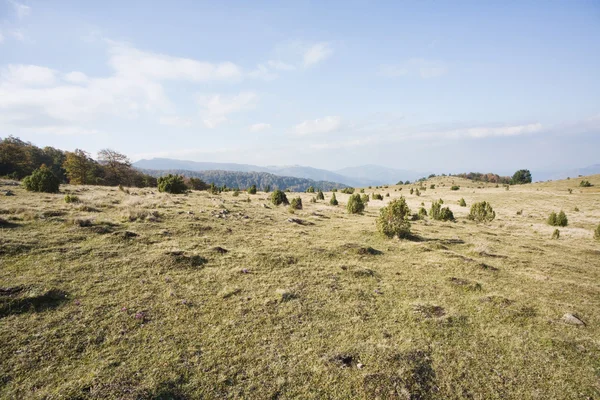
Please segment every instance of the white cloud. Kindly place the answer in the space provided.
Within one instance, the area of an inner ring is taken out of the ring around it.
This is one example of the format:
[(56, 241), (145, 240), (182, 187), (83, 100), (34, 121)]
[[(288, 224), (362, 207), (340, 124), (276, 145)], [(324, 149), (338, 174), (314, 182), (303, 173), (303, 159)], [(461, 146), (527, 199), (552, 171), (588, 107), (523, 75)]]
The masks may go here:
[(182, 128), (186, 128), (191, 126), (193, 122), (189, 119), (184, 118), (177, 116), (164, 116), (159, 118), (159, 123), (162, 125), (175, 127)]
[(337, 116), (326, 116), (326, 117), (313, 120), (307, 120), (299, 124), (294, 127), (294, 131), (297, 135), (301, 135), (322, 134), (332, 132), (340, 128), (341, 126), (341, 117)]
[(304, 67), (310, 67), (328, 58), (333, 52), (333, 51), (329, 44), (325, 42), (321, 42), (313, 45), (304, 52), (303, 57), (303, 63)]
[(294, 70), (297, 68), (295, 66), (278, 60), (268, 60), (267, 65), (271, 68), (275, 70), (280, 70), (289, 71)]
[(271, 128), (271, 124), (267, 123), (258, 123), (251, 125), (250, 128), (249, 128), (251, 132), (258, 132), (270, 129)]
[(114, 42), (110, 50), (110, 58), (109, 63), (119, 76), (137, 79), (143, 78), (153, 80), (181, 80), (195, 82), (224, 81), (236, 81), (242, 77), (242, 69), (232, 62), (212, 63), (148, 52), (141, 51), (130, 46)]
[(44, 67), (33, 65), (9, 65), (1, 70), (0, 71), (0, 83), (15, 85), (31, 86), (38, 85), (50, 85), (55, 82), (56, 74), (54, 70)]
[(13, 7), (15, 12), (17, 15), (19, 19), (23, 18), (29, 15), (31, 11), (31, 7), (15, 1), (10, 1)]
[(237, 95), (231, 97), (223, 96), (219, 94), (210, 96), (198, 96), (198, 103), (202, 109), (201, 113), (205, 126), (209, 128), (213, 128), (226, 121), (229, 114), (238, 112), (253, 108), (258, 98), (256, 94), (252, 92), (242, 92)]
[(82, 84), (88, 82), (89, 79), (88, 79), (87, 75), (79, 71), (74, 71), (64, 75), (64, 80), (71, 83), (78, 84)]
[(380, 74), (387, 77), (414, 76), (418, 76), (424, 79), (439, 77), (447, 73), (447, 67), (442, 63), (438, 61), (432, 61), (419, 58), (413, 58), (399, 64), (384, 64), (380, 66)]
[(503, 136), (516, 136), (531, 133), (535, 133), (541, 131), (543, 127), (541, 123), (532, 123), (523, 125), (501, 126), (496, 127), (490, 126), (483, 126), (460, 129), (456, 129), (438, 132), (438, 135), (450, 138), (481, 138)]

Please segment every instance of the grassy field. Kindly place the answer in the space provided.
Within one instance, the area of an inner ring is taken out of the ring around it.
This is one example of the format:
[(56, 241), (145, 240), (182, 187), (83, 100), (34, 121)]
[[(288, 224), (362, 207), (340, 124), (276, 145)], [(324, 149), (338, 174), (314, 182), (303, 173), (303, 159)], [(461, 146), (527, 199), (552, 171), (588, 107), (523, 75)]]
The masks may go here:
[[(58, 195), (30, 193), (4, 182), (0, 190), (12, 190), (15, 195), (0, 197), (0, 399), (179, 399), (194, 398), (321, 399), (600, 399), (600, 241), (593, 240), (593, 231), (600, 222), (600, 175), (588, 177), (594, 187), (579, 188), (579, 179), (505, 187), (449, 178), (432, 178), (419, 196), (409, 194), (411, 185), (365, 190), (391, 196), (370, 201), (363, 215), (348, 215), (344, 208), (349, 195), (337, 193), (339, 207), (329, 206), (330, 192), (324, 201), (310, 203), (311, 194), (299, 194), (305, 207), (291, 215), (286, 207), (273, 207), (266, 193), (234, 197), (231, 192), (213, 196), (205, 191), (173, 196), (148, 189), (130, 189), (130, 193), (107, 187), (62, 186)], [(457, 222), (413, 221), (411, 240), (386, 239), (377, 233), (375, 222), (380, 207), (403, 194), (413, 212), (439, 198), (454, 211)], [(476, 224), (466, 218), (472, 202), (489, 200), (498, 216), (490, 224)], [(554, 228), (545, 223), (550, 212), (564, 210), (570, 222), (557, 239), (551, 239)], [(575, 325), (562, 319), (567, 312), (576, 315), (585, 325)], [(64, 203), (65, 193), (78, 195), (80, 203)], [(459, 207), (458, 199), (465, 198), (468, 207)]]

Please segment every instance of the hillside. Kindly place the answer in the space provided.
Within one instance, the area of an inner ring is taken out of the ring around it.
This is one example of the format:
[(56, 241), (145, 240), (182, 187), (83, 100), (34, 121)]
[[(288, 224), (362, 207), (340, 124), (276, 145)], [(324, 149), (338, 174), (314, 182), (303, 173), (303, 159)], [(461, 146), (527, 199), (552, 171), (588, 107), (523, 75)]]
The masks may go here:
[[(185, 195), (170, 195), (148, 188), (121, 191), (113, 187), (63, 185), (61, 195), (30, 193), (6, 181), (0, 189), (14, 192), (0, 203), (0, 380), (0, 398), (160, 399), (183, 398), (258, 398), (582, 399), (599, 397), (600, 335), (600, 252), (592, 233), (600, 222), (600, 174), (588, 178), (595, 186), (580, 189), (576, 179), (503, 188), (454, 178), (435, 178), (424, 183), (419, 197), (409, 191), (417, 185), (392, 186), (377, 191), (385, 200), (371, 200), (363, 215), (348, 215), (344, 209), (349, 196), (337, 192), (340, 207), (329, 206), (330, 192), (322, 202), (310, 203), (311, 194), (299, 193), (305, 207), (291, 215), (286, 207), (273, 207), (265, 193), (233, 197), (231, 192), (218, 195), (195, 191)], [(383, 204), (404, 194), (413, 213), (441, 197), (458, 221), (413, 220), (411, 240), (387, 239), (376, 232), (375, 220)], [(497, 215), (492, 223), (478, 224), (466, 218), (471, 204), (483, 200), (491, 202)], [(560, 239), (551, 239), (555, 228), (545, 223), (550, 211), (565, 210), (570, 224), (560, 230)], [(66, 193), (78, 196), (80, 202), (67, 204), (63, 199)], [(585, 325), (578, 325), (566, 314), (576, 315)], [(459, 207), (458, 199), (465, 198), (468, 207)]]
[(309, 179), (320, 181), (338, 182), (350, 186), (374, 186), (397, 183), (399, 179), (412, 180), (419, 178), (425, 175), (412, 171), (395, 170), (371, 165), (349, 168), (333, 172), (327, 170), (304, 166), (295, 165), (291, 166), (261, 166), (245, 164), (200, 162), (161, 158), (154, 158), (149, 160), (143, 159), (135, 162), (133, 166), (140, 169), (204, 171), (215, 170), (245, 172), (267, 172), (275, 175)]
[(205, 183), (213, 183), (218, 186), (225, 185), (230, 188), (239, 188), (243, 189), (255, 185), (259, 188), (263, 189), (269, 186), (272, 190), (276, 189), (302, 192), (311, 187), (318, 188), (325, 191), (329, 191), (335, 188), (340, 189), (348, 186), (339, 183), (307, 179), (285, 176), (278, 176), (273, 174), (262, 172), (242, 172), (213, 170), (205, 171), (173, 170), (155, 170), (139, 169), (144, 173), (157, 177), (166, 175), (170, 173), (173, 174), (183, 175), (187, 177), (194, 177), (202, 179)]

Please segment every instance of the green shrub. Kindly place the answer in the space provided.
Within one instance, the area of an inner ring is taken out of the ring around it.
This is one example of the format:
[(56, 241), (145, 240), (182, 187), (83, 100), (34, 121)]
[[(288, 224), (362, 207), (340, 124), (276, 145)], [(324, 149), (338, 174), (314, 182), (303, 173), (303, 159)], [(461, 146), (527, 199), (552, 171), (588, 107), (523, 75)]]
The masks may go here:
[(404, 198), (403, 197), (392, 201), (380, 210), (380, 214), (377, 220), (377, 226), (379, 231), (386, 236), (390, 238), (396, 236), (399, 238), (405, 238), (410, 236), (410, 229), (411, 223), (407, 220), (410, 216), (410, 210)]
[(568, 190), (569, 194), (572, 194), (573, 189), (569, 188)]
[(411, 196), (414, 192), (414, 190), (412, 187), (410, 190), (410, 191)]
[(474, 203), (471, 207), (470, 212), (467, 219), (473, 220), (477, 222), (490, 222), (494, 220), (496, 215), (491, 206), (488, 202), (484, 201), (482, 202)]
[(159, 192), (164, 192), (174, 194), (178, 194), (185, 193), (188, 189), (184, 182), (183, 176), (169, 174), (158, 178), (158, 188)]
[(578, 207), (576, 206), (575, 205), (574, 210), (575, 212), (579, 212), (580, 211)]
[(330, 200), (330, 205), (335, 206), (339, 205), (338, 204), (338, 202), (336, 198), (335, 192), (332, 193), (332, 198)]
[[(372, 196), (371, 196), (373, 200), (383, 200), (383, 196), (381, 194), (373, 193), (372, 192)], [(367, 197), (368, 199), (368, 196)]]
[(311, 203), (316, 203), (317, 201), (316, 197), (312, 197), (310, 200)]
[(552, 239), (559, 239), (560, 235), (560, 233), (559, 229), (555, 229), (552, 235)]
[(582, 180), (579, 185), (581, 187), (591, 187), (592, 185), (589, 181), (585, 180)]
[(350, 196), (350, 197), (347, 204), (347, 209), (348, 213), (353, 214), (361, 213), (364, 211), (365, 205), (361, 200), (361, 198), (359, 194), (354, 194)]
[(235, 189), (232, 194), (232, 196), (237, 197), (239, 196), (240, 192), (238, 189)]
[(217, 187), (214, 183), (211, 183), (208, 189), (209, 193), (213, 194), (215, 195), (220, 193), (221, 191), (221, 189)]
[(452, 187), (451, 185), (451, 190), (454, 191), (456, 191), (460, 189), (460, 187), (455, 185), (453, 185)]
[(325, 198), (323, 192), (320, 190), (319, 190), (316, 197), (317, 200), (324, 200)]
[(365, 189), (363, 188), (361, 188), (360, 191), (361, 195), (363, 193), (365, 193)]
[(271, 196), (271, 200), (273, 204), (277, 206), (281, 204), (287, 205), (290, 203), (289, 202), (286, 195), (283, 191), (279, 190), (276, 190), (272, 192)]
[(443, 199), (440, 198), (438, 202), (441, 204), (445, 204), (444, 203)]
[(311, 186), (307, 188), (305, 192), (308, 193), (315, 193), (315, 188), (312, 186)]
[(415, 192), (416, 197), (417, 196), (420, 196), (421, 194), (418, 188), (417, 188)]
[(337, 188), (333, 188), (332, 191), (334, 193), (338, 191)]
[(386, 193), (386, 197), (390, 197), (390, 193)]
[(253, 184), (250, 188), (247, 189), (248, 194), (251, 194), (252, 195), (257, 193), (257, 189), (256, 185)]
[(426, 209), (423, 207), (421, 207), (418, 212), (418, 219), (423, 220), (428, 216)]
[(58, 178), (54, 175), (50, 169), (43, 164), (41, 167), (33, 171), (32, 174), (24, 178), (22, 183), (26, 190), (29, 191), (51, 193), (56, 193), (59, 191), (59, 187), (60, 183)]
[(345, 188), (341, 190), (342, 193), (347, 194), (353, 194), (355, 190), (354, 188), (348, 187), (350, 188)]
[(296, 210), (302, 210), (303, 206), (302, 203), (302, 199), (299, 197), (291, 199), (290, 208)]
[(368, 194), (362, 194), (361, 196), (361, 200), (365, 205), (369, 202), (369, 198)]
[(467, 205), (464, 199), (465, 198), (461, 198), (458, 203), (461, 207), (466, 207)]
[(511, 179), (511, 184), (522, 184), (531, 183), (532, 181), (532, 177), (530, 171), (525, 169), (523, 169), (515, 172)]
[(431, 184), (430, 187), (430, 189), (435, 189), (435, 184)]
[(80, 202), (80, 199), (75, 195), (71, 195), (67, 194), (64, 198), (64, 201), (67, 203), (76, 203)]
[(429, 214), (431, 218), (435, 220), (446, 221), (454, 221), (454, 216), (452, 212), (448, 207), (442, 208), (440, 202), (434, 201), (430, 210)]
[(594, 232), (594, 237), (596, 240), (600, 240), (600, 223), (596, 228)]
[(556, 212), (552, 212), (549, 216), (547, 220), (547, 223), (552, 226), (559, 226), (564, 227), (568, 225), (568, 220), (566, 214), (562, 210), (557, 214)]

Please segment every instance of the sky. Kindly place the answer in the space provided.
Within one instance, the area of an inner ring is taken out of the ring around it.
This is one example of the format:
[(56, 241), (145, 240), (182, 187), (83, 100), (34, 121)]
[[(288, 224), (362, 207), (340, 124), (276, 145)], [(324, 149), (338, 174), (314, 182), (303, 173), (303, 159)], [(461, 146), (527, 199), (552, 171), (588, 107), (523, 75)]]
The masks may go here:
[(40, 146), (49, 145), (66, 150), (85, 149), (93, 155), (102, 148), (113, 148), (135, 160), (156, 157), (266, 165), (303, 165), (334, 170), (364, 164), (441, 173), (472, 171), (508, 173), (521, 168), (554, 170), (600, 164), (600, 1), (330, 1), (220, 1), (122, 1), (0, 0), (0, 137), (12, 135)]

